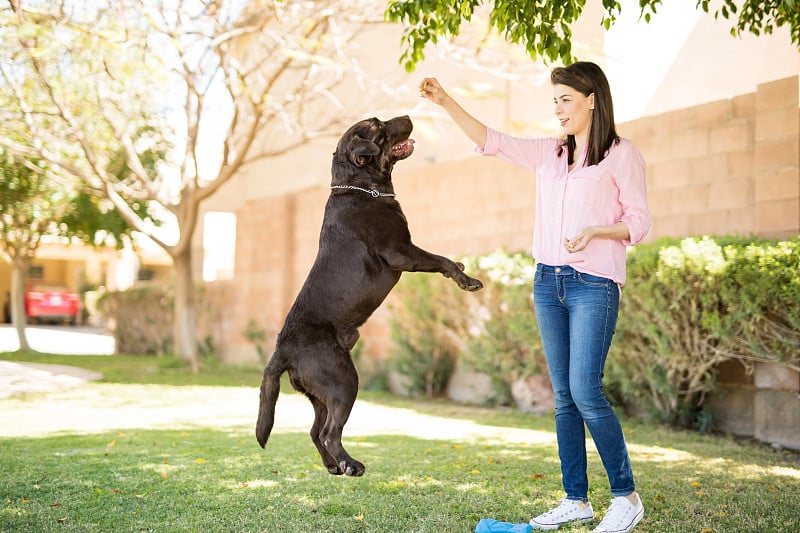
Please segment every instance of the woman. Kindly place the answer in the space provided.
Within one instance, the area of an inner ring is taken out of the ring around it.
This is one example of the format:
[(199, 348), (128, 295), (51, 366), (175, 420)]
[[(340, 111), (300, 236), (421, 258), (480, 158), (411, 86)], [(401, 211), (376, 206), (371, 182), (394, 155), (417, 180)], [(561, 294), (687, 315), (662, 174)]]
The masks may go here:
[(620, 291), (626, 276), (626, 246), (641, 242), (650, 227), (650, 218), (646, 199), (645, 162), (633, 143), (618, 136), (615, 128), (612, 100), (607, 79), (599, 66), (589, 62), (579, 62), (554, 69), (551, 74), (556, 115), (564, 131), (564, 138), (517, 138), (492, 130), (471, 115), (446, 93), (435, 78), (425, 78), (420, 87), (421, 95), (442, 107), (477, 147), (476, 151), (521, 165), (536, 174), (536, 208), (533, 253), (537, 263), (534, 285), (534, 307), (555, 396), (555, 420), (563, 487), (566, 495), (558, 506), (530, 520), (533, 529), (551, 530), (572, 521), (594, 521), (594, 512), (588, 500), (588, 488), (585, 426), (589, 429), (608, 476), (613, 500), (595, 532), (629, 533), (641, 519), (645, 510), (636, 492), (627, 447), (618, 418), (605, 397), (601, 383), (604, 365), (616, 324)]

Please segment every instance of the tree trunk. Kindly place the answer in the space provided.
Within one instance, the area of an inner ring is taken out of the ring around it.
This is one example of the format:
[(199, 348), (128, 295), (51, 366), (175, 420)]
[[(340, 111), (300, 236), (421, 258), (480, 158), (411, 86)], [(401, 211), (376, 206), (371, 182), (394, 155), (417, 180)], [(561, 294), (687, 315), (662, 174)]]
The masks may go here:
[(24, 307), (25, 281), (25, 274), (27, 267), (26, 262), (15, 260), (12, 264), (11, 287), (10, 302), (12, 322), (16, 330), (19, 341), (19, 351), (29, 351), (31, 349), (26, 336), (26, 319)]
[(199, 362), (195, 331), (196, 327), (195, 293), (192, 272), (191, 255), (188, 246), (185, 251), (173, 256), (175, 294), (174, 299), (174, 321), (173, 332), (175, 352), (188, 361), (191, 366), (192, 372), (199, 373)]

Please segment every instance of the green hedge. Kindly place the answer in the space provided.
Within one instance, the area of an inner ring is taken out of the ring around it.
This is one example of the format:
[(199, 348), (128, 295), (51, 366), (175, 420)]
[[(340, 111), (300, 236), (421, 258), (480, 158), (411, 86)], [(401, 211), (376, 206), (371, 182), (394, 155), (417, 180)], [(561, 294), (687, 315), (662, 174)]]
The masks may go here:
[(534, 268), (533, 257), (524, 253), (509, 254), (501, 251), (483, 257), (462, 259), (467, 272), (483, 281), (484, 289), (475, 293), (466, 293), (449, 280), (426, 273), (405, 273), (395, 291), (395, 303), (392, 307), (392, 337), (394, 346), (390, 361), (390, 367), (410, 378), (412, 392), (435, 395), (443, 391), (457, 361), (469, 369), (486, 374), (492, 381), (496, 403), (511, 404), (511, 384), (518, 379), (547, 371), (533, 314), (531, 291)]
[[(173, 341), (174, 291), (172, 285), (144, 284), (121, 291), (106, 292), (97, 302), (98, 310), (104, 319), (111, 327), (115, 340), (117, 354), (160, 355), (173, 353)], [(227, 284), (219, 282), (213, 285), (197, 284), (195, 293), (196, 333), (198, 351), (201, 356), (216, 355), (215, 344), (219, 339), (226, 309), (231, 305), (230, 298), (231, 290)]]
[(636, 404), (654, 417), (674, 424), (704, 427), (711, 421), (702, 409), (705, 396), (714, 391), (717, 368), (725, 361), (736, 361), (749, 368), (757, 361), (772, 361), (796, 368), (800, 342), (800, 239), (780, 242), (727, 237), (714, 239), (703, 237), (641, 245), (631, 250), (628, 257), (629, 282), (623, 290), (617, 334), (607, 368), (609, 386), (627, 406)]
[[(702, 408), (706, 395), (716, 390), (716, 371), (721, 363), (734, 360), (749, 368), (757, 361), (772, 361), (800, 371), (800, 237), (781, 242), (734, 237), (666, 239), (632, 248), (628, 258), (628, 282), (623, 289), (618, 326), (606, 369), (606, 388), (615, 402), (669, 423), (705, 428), (712, 423)], [(508, 401), (512, 381), (535, 373), (547, 373), (532, 308), (531, 293), (533, 259), (529, 254), (497, 252), (488, 256), (464, 260), (470, 274), (482, 279), (487, 287), (478, 293), (462, 293), (451, 283), (426, 274), (406, 274), (398, 285), (392, 328), (395, 347), (392, 357), (395, 369), (406, 374), (417, 384), (435, 375), (437, 385), (419, 388), (430, 394), (442, 389), (456, 360), (490, 377), (500, 398)]]
[(462, 309), (466, 302), (462, 299), (457, 286), (435, 276), (410, 273), (401, 278), (401, 289), (394, 300), (390, 322), (393, 349), (388, 364), (389, 368), (408, 378), (407, 388), (410, 393), (418, 395), (435, 396), (443, 391), (452, 372), (458, 353), (462, 350), (461, 343), (464, 313)]
[(117, 352), (125, 354), (160, 355), (171, 353), (173, 340), (173, 296), (171, 287), (165, 286), (148, 285), (139, 287), (133, 287), (123, 291), (106, 292), (98, 302), (98, 309), (105, 319), (110, 322), (115, 339)]

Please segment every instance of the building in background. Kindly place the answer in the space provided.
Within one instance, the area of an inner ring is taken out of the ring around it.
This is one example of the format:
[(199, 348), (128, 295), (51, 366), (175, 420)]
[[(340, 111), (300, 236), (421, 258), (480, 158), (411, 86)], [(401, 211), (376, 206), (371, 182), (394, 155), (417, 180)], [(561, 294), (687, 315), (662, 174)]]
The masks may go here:
[[(59, 240), (46, 239), (40, 244), (27, 276), (28, 283), (47, 282), (61, 285), (73, 292), (82, 294), (83, 322), (93, 325), (102, 325), (100, 317), (94, 312), (94, 302), (98, 294), (104, 291), (124, 290), (139, 282), (156, 281), (168, 282), (171, 277), (171, 260), (164, 252), (148, 239), (138, 236), (134, 248), (128, 247), (118, 250), (113, 247), (92, 247), (78, 243), (66, 244)], [(11, 281), (11, 266), (0, 261), (0, 290), (4, 311), (9, 300)], [(9, 322), (9, 314), (4, 312), (2, 321)]]

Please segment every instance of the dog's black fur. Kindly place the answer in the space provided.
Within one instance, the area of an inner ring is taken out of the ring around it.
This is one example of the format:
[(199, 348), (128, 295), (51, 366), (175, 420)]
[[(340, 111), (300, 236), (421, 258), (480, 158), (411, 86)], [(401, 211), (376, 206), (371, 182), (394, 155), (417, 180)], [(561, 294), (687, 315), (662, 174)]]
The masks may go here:
[(394, 196), (391, 175), (394, 164), (413, 153), (413, 140), (409, 139), (413, 125), (408, 116), (401, 116), (385, 122), (375, 118), (360, 121), (348, 129), (339, 141), (332, 162), (332, 190), (325, 209), (317, 257), (277, 339), (275, 351), (265, 368), (260, 391), (260, 401), (256, 435), (259, 444), (264, 448), (272, 428), (281, 375), (288, 370), (293, 388), (307, 396), (313, 405), (315, 417), (310, 434), (329, 473), (359, 476), (364, 473), (364, 465), (350, 456), (342, 446), (341, 437), (358, 392), (358, 375), (349, 353), (359, 337), (358, 329), (384, 300), (404, 271), (438, 272), (453, 279), (463, 290), (475, 291), (483, 288), (481, 282), (464, 274), (463, 265), (423, 250), (413, 244), (404, 214)]

